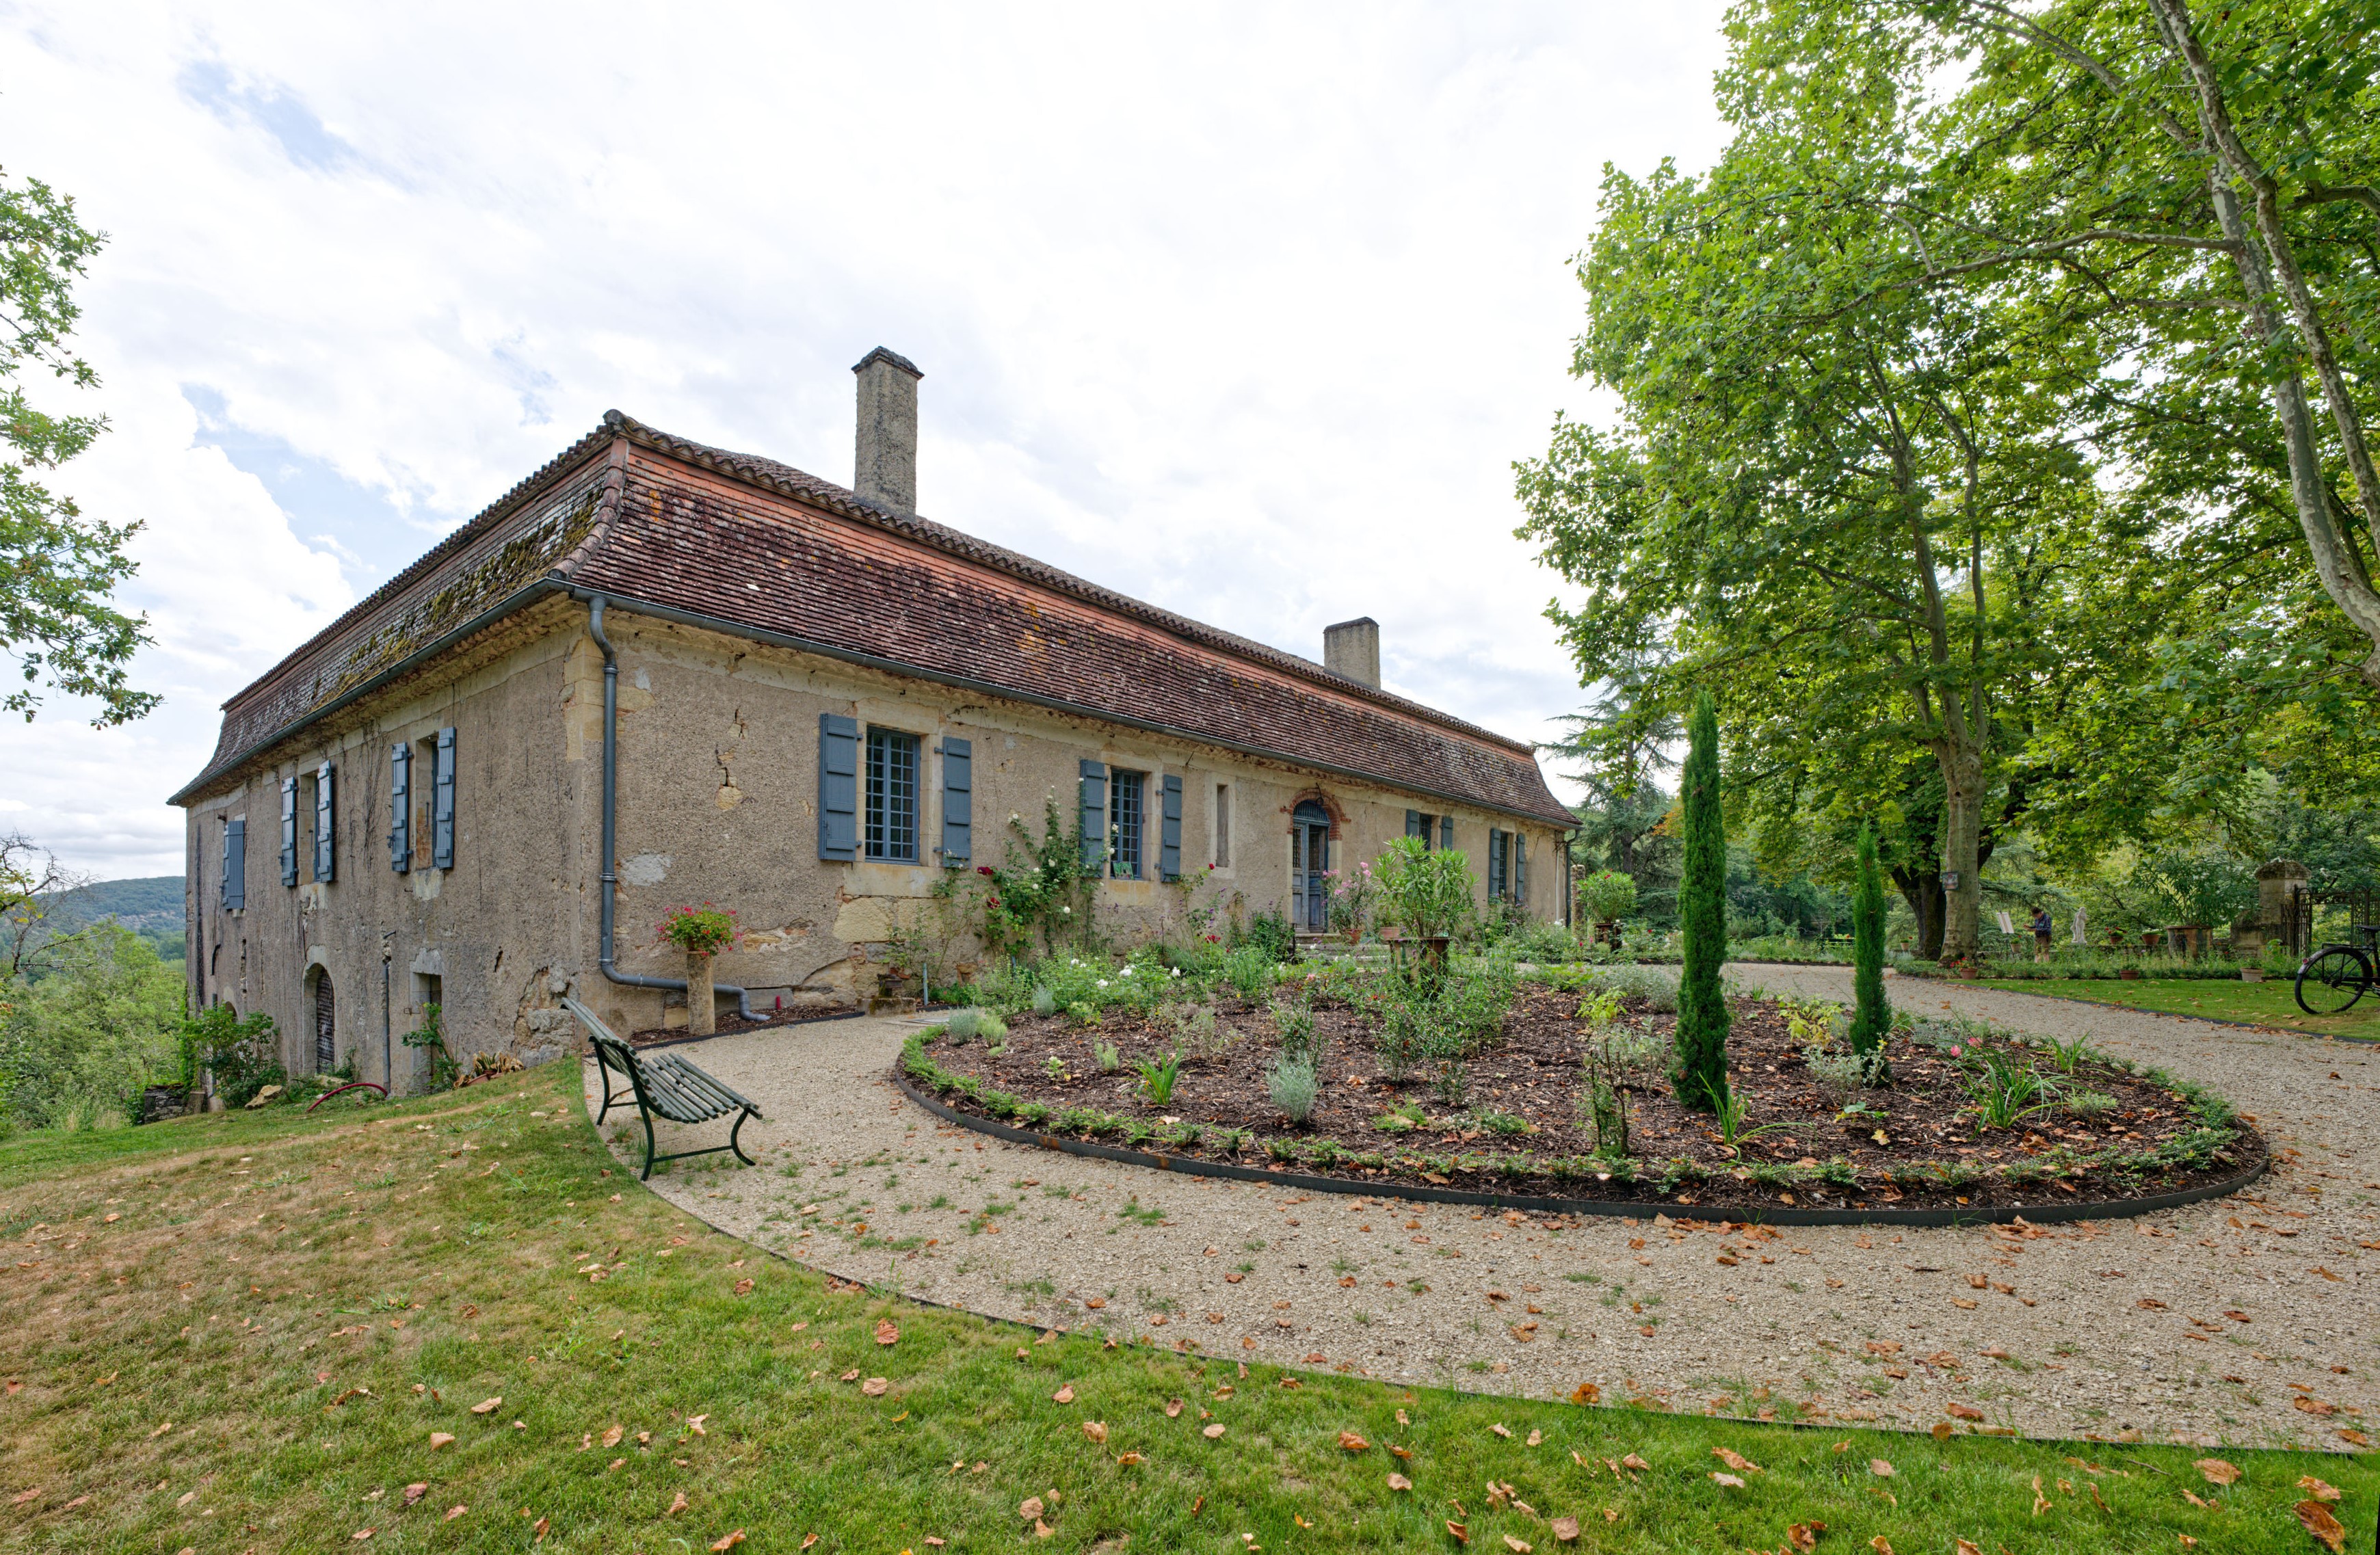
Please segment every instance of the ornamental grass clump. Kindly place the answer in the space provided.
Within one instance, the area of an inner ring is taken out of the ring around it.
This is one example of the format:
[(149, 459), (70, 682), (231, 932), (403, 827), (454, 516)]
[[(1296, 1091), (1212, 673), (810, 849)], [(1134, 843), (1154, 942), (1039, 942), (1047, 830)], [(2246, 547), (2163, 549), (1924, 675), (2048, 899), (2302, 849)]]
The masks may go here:
[(1318, 1087), (1315, 1058), (1310, 1051), (1283, 1051), (1268, 1069), (1267, 1079), (1268, 1094), (1273, 1104), (1293, 1123), (1303, 1124), (1310, 1119), (1316, 1103)]

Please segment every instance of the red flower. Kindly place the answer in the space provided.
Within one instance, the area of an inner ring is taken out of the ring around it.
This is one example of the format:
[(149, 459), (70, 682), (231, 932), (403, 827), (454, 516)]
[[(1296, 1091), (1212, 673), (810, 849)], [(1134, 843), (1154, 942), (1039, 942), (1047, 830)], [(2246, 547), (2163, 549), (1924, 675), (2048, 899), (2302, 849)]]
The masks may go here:
[(977, 871), (979, 875), (990, 877), (993, 875), (993, 869), (988, 866), (978, 866)]

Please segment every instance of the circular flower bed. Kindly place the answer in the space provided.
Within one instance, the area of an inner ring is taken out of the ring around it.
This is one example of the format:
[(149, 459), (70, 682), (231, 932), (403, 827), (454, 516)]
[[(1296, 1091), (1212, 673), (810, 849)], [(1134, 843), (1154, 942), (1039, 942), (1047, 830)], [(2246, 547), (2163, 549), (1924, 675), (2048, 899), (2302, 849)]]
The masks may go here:
[[(1293, 985), (1293, 1002), (1251, 1000), (1225, 990), (1213, 1002), (1024, 1014), (978, 1024), (972, 1014), (911, 1039), (900, 1063), (905, 1077), (954, 1110), (1050, 1136), (1245, 1166), (1274, 1166), (1385, 1189), (1403, 1184), (1473, 1192), (1704, 1208), (1751, 1215), (1779, 1207), (1984, 1210), (2162, 1197), (2236, 1178), (2265, 1160), (2265, 1144), (2222, 1099), (2168, 1076), (1974, 1026), (1904, 1021), (1887, 1047), (1888, 1083), (1864, 1087), (1827, 1006), (1734, 996), (1728, 1046), (1734, 1126), (1676, 1102), (1664, 1074), (1673, 1020), (1659, 988), (1583, 999), (1581, 987), (1487, 980), (1504, 1003), (1462, 1046), (1425, 1037), (1419, 1056), (1374, 984), (1335, 976)], [(1598, 1131), (1590, 1057), (1626, 1103), (1628, 1153), (1614, 1149), (1609, 1094)], [(1310, 1110), (1298, 1121), (1297, 1058), (1313, 1053)]]

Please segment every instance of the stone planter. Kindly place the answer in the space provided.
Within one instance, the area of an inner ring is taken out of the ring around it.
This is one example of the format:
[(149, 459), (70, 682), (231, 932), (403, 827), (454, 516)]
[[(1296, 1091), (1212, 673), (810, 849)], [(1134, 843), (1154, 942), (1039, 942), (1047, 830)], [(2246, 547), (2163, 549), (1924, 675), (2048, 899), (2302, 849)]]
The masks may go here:
[(2265, 980), (2265, 971), (2261, 966), (2248, 966), (2240, 968), (2240, 978), (2243, 982), (2259, 983)]
[(715, 1002), (712, 955), (690, 952), (687, 955), (686, 992), (688, 1030), (691, 1035), (705, 1036), (715, 1033)]

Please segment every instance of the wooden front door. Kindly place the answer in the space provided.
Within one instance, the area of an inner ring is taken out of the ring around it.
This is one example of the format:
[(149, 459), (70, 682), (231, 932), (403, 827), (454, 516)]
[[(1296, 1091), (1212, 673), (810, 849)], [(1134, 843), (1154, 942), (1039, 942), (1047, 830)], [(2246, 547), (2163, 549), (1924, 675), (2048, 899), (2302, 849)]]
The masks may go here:
[(1329, 867), (1330, 817), (1320, 807), (1309, 802), (1300, 805), (1293, 817), (1292, 851), (1292, 921), (1300, 930), (1321, 931), (1328, 928), (1329, 882), (1323, 878)]

